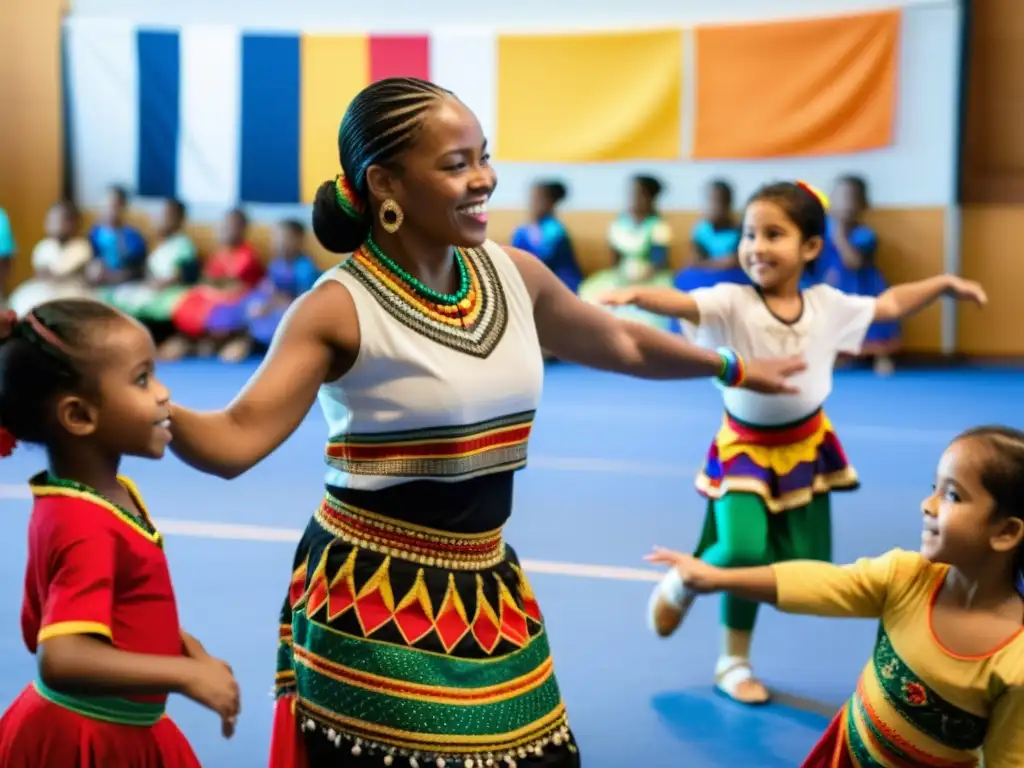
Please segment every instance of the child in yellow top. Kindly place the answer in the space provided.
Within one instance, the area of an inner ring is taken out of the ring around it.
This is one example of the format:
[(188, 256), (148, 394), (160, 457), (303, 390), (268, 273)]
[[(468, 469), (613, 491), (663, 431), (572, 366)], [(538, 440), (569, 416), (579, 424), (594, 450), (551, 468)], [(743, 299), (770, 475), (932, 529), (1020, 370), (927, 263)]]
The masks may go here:
[(1024, 757), (1024, 432), (1004, 427), (982, 427), (964, 432), (949, 445), (940, 460), (934, 491), (922, 502), (923, 526), (920, 554), (899, 550), (844, 566), (809, 561), (792, 561), (759, 568), (721, 569), (688, 555), (657, 548), (647, 560), (672, 566), (688, 589), (698, 593), (725, 592), (794, 613), (881, 619), (872, 658), (863, 670), (855, 692), (804, 764), (807, 768), (1021, 768)]

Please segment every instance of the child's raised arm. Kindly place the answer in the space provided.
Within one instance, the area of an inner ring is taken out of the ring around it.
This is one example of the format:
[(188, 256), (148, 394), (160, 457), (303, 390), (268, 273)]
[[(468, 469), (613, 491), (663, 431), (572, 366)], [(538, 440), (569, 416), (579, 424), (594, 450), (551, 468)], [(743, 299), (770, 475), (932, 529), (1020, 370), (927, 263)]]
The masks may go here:
[(608, 306), (633, 305), (653, 314), (682, 319), (693, 324), (699, 324), (699, 312), (696, 300), (687, 293), (669, 287), (629, 287), (610, 291), (598, 297), (598, 303)]
[(878, 558), (859, 560), (849, 565), (839, 566), (817, 561), (791, 561), (770, 566), (747, 568), (719, 568), (691, 556), (656, 547), (654, 552), (646, 557), (647, 561), (672, 566), (680, 575), (684, 589), (696, 594), (725, 592), (747, 600), (775, 605), (783, 612), (836, 617), (877, 618), (881, 616), (894, 570), (900, 557), (906, 555), (897, 550)]
[(954, 275), (946, 274), (893, 286), (881, 294), (876, 301), (874, 320), (878, 322), (889, 322), (903, 319), (919, 312), (944, 295), (963, 301), (971, 301), (980, 306), (984, 306), (987, 302), (986, 293), (980, 284)]

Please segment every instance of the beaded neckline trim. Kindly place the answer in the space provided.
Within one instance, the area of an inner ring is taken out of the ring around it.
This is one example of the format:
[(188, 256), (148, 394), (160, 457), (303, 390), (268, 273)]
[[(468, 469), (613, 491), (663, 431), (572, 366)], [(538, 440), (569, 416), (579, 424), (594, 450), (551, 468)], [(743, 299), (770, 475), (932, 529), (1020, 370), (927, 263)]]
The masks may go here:
[(508, 324), (508, 307), (496, 269), (483, 248), (459, 251), (460, 274), (465, 275), (456, 294), (427, 296), (418, 283), (389, 259), (384, 260), (367, 244), (355, 253), (340, 266), (354, 276), (374, 297), (389, 314), (410, 329), (449, 348), (480, 358), (487, 358), (501, 339)]

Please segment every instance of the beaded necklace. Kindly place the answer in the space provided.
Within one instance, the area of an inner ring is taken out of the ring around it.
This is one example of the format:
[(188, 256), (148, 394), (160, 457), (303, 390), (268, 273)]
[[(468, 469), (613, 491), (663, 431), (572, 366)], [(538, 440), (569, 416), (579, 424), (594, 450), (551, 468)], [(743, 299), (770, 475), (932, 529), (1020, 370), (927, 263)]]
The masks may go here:
[(115, 503), (92, 488), (76, 481), (60, 478), (48, 472), (46, 476), (46, 484), (55, 487), (60, 487), (97, 497), (111, 506), (149, 534), (155, 533), (155, 529), (150, 521), (144, 516)]
[(386, 255), (370, 236), (366, 242), (367, 247), (378, 261), (386, 268), (404, 282), (417, 294), (425, 300), (441, 305), (458, 305), (466, 299), (471, 289), (471, 283), (469, 271), (466, 262), (466, 258), (461, 249), (456, 249), (456, 260), (459, 271), (459, 287), (455, 294), (445, 294), (434, 290), (411, 275), (392, 259)]

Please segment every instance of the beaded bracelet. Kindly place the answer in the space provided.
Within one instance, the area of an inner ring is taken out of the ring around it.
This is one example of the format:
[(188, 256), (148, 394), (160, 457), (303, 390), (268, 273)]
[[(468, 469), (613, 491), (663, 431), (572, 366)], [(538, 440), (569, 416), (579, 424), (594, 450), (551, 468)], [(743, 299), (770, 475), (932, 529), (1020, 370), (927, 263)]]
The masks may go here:
[(746, 377), (746, 370), (745, 365), (742, 359), (732, 348), (726, 347), (721, 347), (716, 350), (722, 361), (722, 367), (717, 377), (726, 387), (736, 387), (741, 385), (744, 381)]

